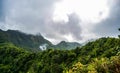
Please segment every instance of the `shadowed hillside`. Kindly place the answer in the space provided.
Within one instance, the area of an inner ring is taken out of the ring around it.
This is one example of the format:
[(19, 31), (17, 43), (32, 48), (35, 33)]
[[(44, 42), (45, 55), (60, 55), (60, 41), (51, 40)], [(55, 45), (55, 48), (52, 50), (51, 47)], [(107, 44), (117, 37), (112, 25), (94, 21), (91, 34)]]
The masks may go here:
[(35, 52), (43, 50), (42, 46), (43, 47), (45, 48), (43, 49), (48, 49), (52, 48), (55, 49), (68, 50), (73, 49), (77, 47), (81, 46), (81, 44), (74, 42), (69, 43), (71, 42), (64, 42), (66, 43), (62, 42), (56, 45), (54, 45), (49, 41), (46, 39), (41, 35), (40, 34), (36, 35), (28, 34), (21, 32), (17, 30), (8, 30), (6, 31), (0, 30), (0, 43), (5, 43), (5, 42), (9, 43), (7, 42), (12, 43), (15, 45), (19, 47), (24, 48), (30, 51), (34, 51)]
[(19, 31), (13, 30), (4, 31), (0, 30), (0, 41), (1, 43), (5, 42), (9, 42), (14, 44), (15, 45), (23, 48), (27, 48), (29, 50), (35, 51), (39, 50), (39, 46), (44, 43), (46, 43), (50, 45), (52, 45), (51, 42), (50, 42), (42, 37), (41, 35), (32, 35), (23, 33)]

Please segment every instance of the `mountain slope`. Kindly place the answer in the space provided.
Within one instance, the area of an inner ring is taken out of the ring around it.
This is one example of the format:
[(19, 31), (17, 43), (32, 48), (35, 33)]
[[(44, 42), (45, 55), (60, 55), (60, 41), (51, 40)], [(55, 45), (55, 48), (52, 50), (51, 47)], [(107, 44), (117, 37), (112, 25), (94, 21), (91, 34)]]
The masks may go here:
[(31, 51), (39, 51), (49, 49), (51, 48), (56, 49), (67, 50), (74, 49), (79, 46), (82, 46), (78, 43), (74, 42), (69, 43), (71, 42), (65, 42), (65, 41), (60, 43), (56, 45), (54, 45), (49, 41), (46, 39), (41, 35), (40, 34), (38, 35), (27, 34), (19, 31), (17, 30), (8, 30), (6, 31), (0, 30), (0, 43), (2, 43), (7, 42), (12, 43), (17, 46), (23, 48), (24, 48)]
[(120, 39), (118, 38), (101, 38), (99, 39), (98, 39), (92, 42), (87, 43), (86, 45), (80, 48), (75, 49), (74, 52), (76, 53), (78, 57), (82, 57), (82, 59), (80, 59), (78, 58), (79, 61), (82, 61), (80, 62), (84, 64), (90, 61), (88, 60), (92, 58), (97, 58), (95, 57), (100, 58), (105, 57), (110, 58), (111, 56), (115, 56), (119, 51), (120, 53)]
[(55, 48), (57, 48), (63, 50), (68, 50), (75, 49), (77, 47), (83, 46), (82, 45), (76, 42), (70, 42), (62, 41), (56, 45), (55, 44)]
[(17, 47), (13, 44), (7, 43), (0, 43), (0, 72), (3, 73), (120, 73), (120, 39), (116, 38), (101, 38), (95, 41), (91, 42), (90, 42), (84, 46), (79, 48), (78, 46), (76, 49), (70, 50), (63, 50), (47, 49), (46, 51), (42, 51), (38, 53), (35, 53), (27, 51), (23, 49), (21, 49)]
[(1, 43), (5, 42), (9, 42), (14, 44), (15, 45), (20, 47), (29, 49), (30, 50), (35, 51), (39, 50), (39, 47), (40, 45), (45, 43), (49, 45), (52, 45), (52, 43), (45, 39), (40, 35), (32, 35), (23, 33), (19, 31), (13, 30), (4, 31), (0, 30), (0, 41)]

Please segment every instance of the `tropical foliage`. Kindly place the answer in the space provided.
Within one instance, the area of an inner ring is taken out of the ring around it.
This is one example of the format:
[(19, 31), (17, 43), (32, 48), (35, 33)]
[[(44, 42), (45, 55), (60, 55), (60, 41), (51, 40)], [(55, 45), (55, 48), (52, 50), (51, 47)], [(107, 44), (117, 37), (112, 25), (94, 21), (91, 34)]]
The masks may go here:
[(36, 53), (28, 51), (24, 49), (18, 47), (13, 44), (9, 43), (0, 43), (0, 72), (3, 73), (120, 73), (120, 39), (116, 38), (111, 38), (107, 37), (109, 38), (101, 38), (95, 41), (87, 43), (85, 46), (81, 47), (77, 47), (76, 49), (70, 50), (61, 50), (49, 49), (45, 51), (41, 51)]

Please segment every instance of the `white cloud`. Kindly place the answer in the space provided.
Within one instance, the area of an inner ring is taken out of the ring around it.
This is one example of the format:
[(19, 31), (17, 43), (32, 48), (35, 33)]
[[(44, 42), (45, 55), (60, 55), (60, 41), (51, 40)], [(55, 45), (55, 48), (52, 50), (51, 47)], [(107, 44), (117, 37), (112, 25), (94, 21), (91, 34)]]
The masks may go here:
[(68, 21), (67, 14), (75, 13), (79, 16), (82, 21), (87, 22), (93, 22), (91, 23), (95, 22), (93, 23), (99, 22), (108, 17), (109, 13), (109, 9), (108, 2), (110, 0), (61, 0), (61, 2), (56, 3), (55, 7), (54, 18), (52, 19), (59, 21), (57, 20), (61, 20)]

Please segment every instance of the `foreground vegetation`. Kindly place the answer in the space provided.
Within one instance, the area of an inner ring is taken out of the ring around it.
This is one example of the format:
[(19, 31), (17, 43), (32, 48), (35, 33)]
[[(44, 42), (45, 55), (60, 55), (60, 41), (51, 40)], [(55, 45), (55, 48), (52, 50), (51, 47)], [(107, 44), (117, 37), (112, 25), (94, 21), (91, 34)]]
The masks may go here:
[(77, 47), (76, 49), (72, 50), (61, 50), (49, 49), (45, 51), (37, 52), (39, 53), (30, 52), (24, 49), (17, 47), (13, 44), (9, 43), (0, 43), (0, 72), (3, 73), (120, 73), (120, 39), (116, 38), (101, 38), (95, 41), (91, 42), (82, 47)]

